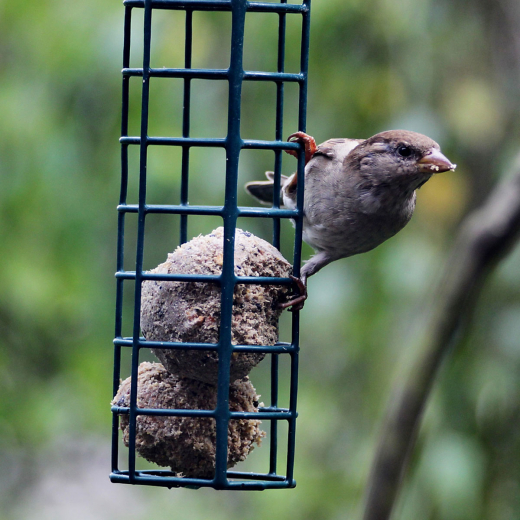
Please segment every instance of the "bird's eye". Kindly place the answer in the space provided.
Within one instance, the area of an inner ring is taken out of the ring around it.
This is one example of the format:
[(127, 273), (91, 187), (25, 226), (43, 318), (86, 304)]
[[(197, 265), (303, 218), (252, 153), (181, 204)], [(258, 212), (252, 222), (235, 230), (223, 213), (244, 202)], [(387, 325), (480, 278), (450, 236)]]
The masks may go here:
[(397, 148), (397, 152), (403, 157), (408, 157), (412, 155), (412, 151), (411, 147), (404, 145), (402, 145)]

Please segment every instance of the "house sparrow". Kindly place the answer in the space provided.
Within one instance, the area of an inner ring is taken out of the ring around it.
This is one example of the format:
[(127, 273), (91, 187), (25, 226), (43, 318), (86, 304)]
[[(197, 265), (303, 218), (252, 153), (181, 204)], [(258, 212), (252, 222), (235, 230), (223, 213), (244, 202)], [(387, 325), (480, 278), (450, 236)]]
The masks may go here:
[[(299, 143), (305, 147), (305, 183), (303, 217), (303, 240), (317, 251), (304, 265), (299, 279), (293, 276), (301, 294), (280, 306), (301, 310), (307, 297), (307, 279), (332, 261), (369, 251), (400, 231), (412, 217), (416, 202), (416, 190), (422, 186), (432, 175), (457, 168), (440, 151), (439, 145), (428, 137), (418, 133), (402, 130), (392, 130), (376, 134), (368, 139), (331, 139), (317, 146), (314, 138), (300, 131), (288, 137), (288, 141)], [(273, 204), (274, 172), (266, 172), (268, 181), (249, 182), (245, 189), (262, 203)], [(286, 208), (296, 209), (297, 174), (288, 177), (281, 175), (281, 202)], [(297, 152), (291, 150), (286, 152), (297, 157)]]

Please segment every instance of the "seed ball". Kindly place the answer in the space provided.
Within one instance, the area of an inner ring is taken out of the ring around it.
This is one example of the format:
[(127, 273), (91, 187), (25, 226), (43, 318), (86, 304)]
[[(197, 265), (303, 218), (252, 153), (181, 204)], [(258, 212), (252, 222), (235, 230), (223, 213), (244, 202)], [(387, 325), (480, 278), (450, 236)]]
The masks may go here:
[[(202, 282), (145, 281), (142, 288), (141, 313), (141, 328), (145, 339), (155, 341), (214, 343), (219, 341), (221, 302), (221, 290), (217, 284)], [(281, 312), (277, 303), (285, 301), (289, 290), (288, 286), (237, 284), (234, 293), (232, 319), (232, 343), (250, 345), (274, 345), (278, 339), (278, 320)], [(150, 273), (200, 274), (211, 275), (220, 274), (222, 270), (224, 230), (221, 226), (208, 235), (197, 237), (181, 246), (168, 256), (166, 261)], [(235, 239), (234, 273), (238, 276), (288, 277), (291, 272), (291, 266), (271, 244), (247, 232), (237, 229)], [(151, 349), (170, 373), (195, 379), (216, 385), (218, 376), (218, 355), (216, 351), (165, 349)], [(243, 378), (264, 358), (265, 353), (234, 353), (231, 360), (230, 382)]]
[[(137, 453), (148, 461), (168, 467), (179, 476), (213, 479), (215, 468), (216, 438), (216, 426), (214, 418), (204, 418), (138, 415), (136, 421), (136, 436), (135, 443)], [(179, 377), (171, 374), (159, 363), (142, 362), (138, 370), (138, 387), (137, 404), (139, 408), (214, 410), (217, 402), (217, 387), (194, 380)], [(228, 456), (227, 467), (230, 468), (246, 458), (256, 445), (260, 445), (265, 433), (259, 427), (261, 421), (249, 419), (231, 419), (228, 425)], [(257, 412), (259, 397), (249, 379), (246, 377), (236, 381), (230, 386), (229, 405), (231, 411)], [(122, 382), (118, 391), (112, 402), (114, 406), (128, 407), (130, 402), (131, 377)], [(120, 427), (123, 433), (123, 442), (128, 448), (129, 442), (129, 415), (120, 414)]]

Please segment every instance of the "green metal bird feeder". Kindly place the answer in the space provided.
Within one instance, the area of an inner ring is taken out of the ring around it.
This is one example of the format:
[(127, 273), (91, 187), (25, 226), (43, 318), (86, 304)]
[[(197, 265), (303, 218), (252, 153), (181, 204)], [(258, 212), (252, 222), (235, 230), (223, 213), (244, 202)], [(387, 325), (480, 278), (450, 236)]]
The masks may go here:
[[(117, 393), (121, 379), (123, 353), (131, 357), (131, 383), (128, 404), (113, 403), (112, 463), (111, 482), (173, 487), (259, 490), (294, 487), (293, 468), (294, 463), (299, 339), (299, 312), (292, 312), (292, 342), (279, 342), (274, 345), (237, 345), (232, 343), (232, 315), (234, 290), (237, 284), (288, 285), (294, 284), (289, 277), (249, 276), (237, 277), (234, 271), (235, 233), (238, 217), (270, 218), (273, 224), (272, 245), (280, 249), (280, 219), (295, 220), (293, 274), (298, 277), (301, 257), (304, 158), (299, 144), (284, 142), (283, 128), (284, 108), (284, 85), (289, 82), (298, 84), (298, 128), (290, 131), (305, 131), (310, 12), (310, 0), (299, 3), (251, 2), (244, 0), (125, 0), (124, 44), (122, 77), (121, 188), (118, 209), (117, 282), (113, 395)], [(151, 280), (166, 282), (198, 282), (216, 285), (220, 288), (221, 310), (218, 342), (214, 344), (191, 342), (155, 342), (144, 339), (141, 328), (142, 292), (144, 283)], [(162, 349), (210, 351), (218, 352), (218, 376), (216, 406), (212, 409), (160, 409), (139, 407), (137, 383), (140, 353), (158, 347)], [(216, 436), (214, 476), (207, 478), (181, 476), (169, 470), (153, 469), (138, 470), (136, 464), (136, 423), (140, 416), (208, 418), (214, 421)], [(145, 227), (153, 225), (146, 219), (151, 216), (179, 215), (181, 244), (188, 242), (188, 219), (195, 215), (222, 218), (224, 232), (222, 269), (219, 275), (165, 273), (150, 273), (142, 268), (146, 248)], [(277, 199), (269, 209), (237, 206), (239, 160), (242, 150), (272, 150), (274, 154), (275, 191), (279, 191), (283, 152), (287, 150), (298, 150), (298, 205), (296, 210), (281, 209)], [(264, 353), (270, 359), (271, 401), (254, 413), (231, 411), (229, 406), (230, 362), (233, 355), (242, 352)], [(193, 15), (198, 11), (222, 11), (231, 13), (231, 34), (229, 68), (222, 69), (192, 68), (193, 43), (198, 37), (193, 26)], [(261, 419), (269, 428), (268, 446), (259, 449), (269, 450), (269, 468), (253, 472), (232, 471), (227, 468), (229, 422), (235, 419)], [(229, 89), (226, 137), (220, 138), (196, 138), (190, 136), (190, 118), (197, 109), (191, 101), (192, 82), (197, 79), (227, 83)], [(274, 141), (242, 139), (240, 127), (243, 82), (270, 82), (276, 85), (276, 128)], [(203, 151), (217, 147), (225, 150), (225, 199), (217, 206), (189, 205), (190, 153), (194, 147)], [(254, 18), (259, 13), (275, 13), (278, 19), (277, 72), (243, 70), (243, 55), (246, 18)], [(150, 81), (166, 81), (183, 81), (182, 118), (182, 137), (149, 135)], [(151, 68), (152, 17), (161, 15), (166, 10), (173, 11), (184, 20), (184, 68)], [(179, 164), (172, 166), (180, 171), (179, 204), (150, 204), (147, 200), (147, 187), (151, 170), (149, 151), (155, 147), (176, 147), (180, 148)], [(300, 69), (298, 73), (285, 73), (287, 17), (301, 17)], [(133, 110), (129, 87), (131, 78), (142, 78), (140, 109), (140, 135), (129, 135), (129, 112)], [(280, 356), (288, 356), (290, 361), (289, 408), (278, 407)], [(130, 213), (137, 219), (137, 236), (130, 239), (136, 242), (135, 270), (125, 270), (130, 261), (125, 256), (125, 223)], [(132, 36), (132, 17), (137, 12), (143, 17), (142, 40), (142, 67), (130, 68), (132, 46), (141, 49)], [(138, 203), (129, 203), (128, 194), (133, 172), (129, 166), (129, 158), (132, 148), (139, 151)], [(134, 294), (132, 336), (123, 335), (123, 295), (130, 291)], [(120, 449), (120, 421), (123, 416), (128, 422), (128, 452)], [(281, 439), (279, 421), (287, 421), (287, 439)], [(279, 465), (279, 453), (282, 442), (287, 463)]]

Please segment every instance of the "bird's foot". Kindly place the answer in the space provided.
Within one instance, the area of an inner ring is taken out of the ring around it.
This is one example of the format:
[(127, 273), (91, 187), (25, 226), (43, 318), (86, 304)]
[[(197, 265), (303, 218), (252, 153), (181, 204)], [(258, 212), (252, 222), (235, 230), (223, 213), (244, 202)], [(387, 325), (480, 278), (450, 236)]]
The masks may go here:
[(299, 278), (294, 276), (290, 275), (290, 277), (297, 285), (300, 294), (287, 302), (278, 304), (278, 308), (283, 309), (290, 308), (289, 310), (292, 312), (301, 310), (303, 308), (305, 300), (307, 299), (307, 290), (306, 283)]
[[(305, 155), (305, 164), (307, 164), (313, 156), (317, 150), (317, 146), (314, 138), (308, 135), (303, 132), (297, 132), (290, 135), (287, 140), (291, 142), (299, 143), (304, 145)], [(293, 150), (287, 150), (286, 152), (291, 155), (298, 157), (298, 153)]]

